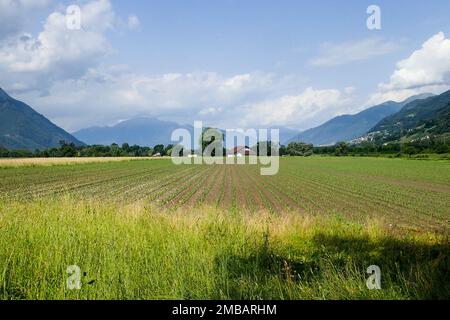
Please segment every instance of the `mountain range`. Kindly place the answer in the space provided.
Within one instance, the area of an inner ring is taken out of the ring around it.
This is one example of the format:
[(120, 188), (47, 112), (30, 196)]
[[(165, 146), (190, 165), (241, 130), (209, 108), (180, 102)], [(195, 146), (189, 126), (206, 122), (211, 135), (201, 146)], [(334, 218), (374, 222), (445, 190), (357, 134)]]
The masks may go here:
[(45, 149), (59, 146), (59, 142), (63, 140), (68, 143), (73, 143), (78, 146), (83, 145), (83, 143), (61, 128), (54, 124), (42, 115), (38, 113), (26, 104), (11, 97), (4, 91), (0, 87), (0, 147), (12, 150), (26, 150)]
[[(340, 141), (349, 141), (363, 139), (368, 136), (376, 137), (377, 140), (389, 141), (416, 134), (431, 134), (438, 135), (445, 132), (450, 132), (450, 90), (440, 95), (436, 96), (429, 94), (414, 96), (402, 102), (389, 101), (373, 107), (368, 108), (354, 115), (344, 115), (336, 117), (317, 127), (302, 132), (284, 127), (277, 127), (280, 131), (280, 140), (283, 145), (293, 141), (300, 141), (320, 145), (330, 145)], [(109, 145), (113, 143), (146, 146), (154, 146), (158, 144), (172, 144), (171, 135), (175, 129), (184, 128), (193, 134), (193, 127), (189, 125), (180, 125), (175, 122), (143, 117), (130, 119), (108, 127), (94, 127), (83, 129), (71, 134), (57, 126), (26, 104), (11, 97), (0, 88), (0, 148), (15, 150), (26, 150), (45, 149), (59, 146), (61, 140), (79, 146), (86, 144), (92, 144)]]
[(376, 140), (391, 141), (402, 139), (406, 139), (414, 136), (439, 135), (450, 132), (450, 90), (439, 95), (426, 98), (426, 99), (415, 100), (407, 104), (398, 112), (385, 118), (368, 131), (368, 134), (376, 136)]
[[(189, 125), (180, 125), (175, 122), (143, 117), (135, 118), (123, 121), (113, 126), (85, 128), (71, 134), (62, 129), (34, 110), (28, 105), (11, 97), (0, 88), (0, 148), (12, 150), (27, 150), (46, 149), (59, 146), (61, 140), (70, 143), (74, 143), (77, 147), (86, 144), (109, 145), (113, 143), (127, 143), (131, 145), (150, 146), (161, 144), (167, 145), (172, 143), (171, 134), (175, 129), (184, 128), (193, 134), (193, 127)], [(299, 132), (293, 129), (280, 127), (280, 141), (284, 142)]]
[(179, 125), (178, 123), (169, 121), (164, 121), (153, 118), (141, 117), (123, 121), (113, 126), (99, 127), (91, 127), (74, 132), (73, 135), (79, 139), (90, 145), (96, 144), (103, 145), (109, 145), (113, 143), (121, 144), (126, 143), (131, 145), (150, 146), (152, 147), (158, 144), (165, 144), (163, 145), (174, 144), (171, 140), (171, 135), (174, 130), (179, 128), (183, 128), (192, 132), (193, 127), (188, 125)]
[[(193, 137), (193, 126), (189, 125), (180, 125), (175, 122), (158, 120), (154, 118), (141, 117), (123, 121), (114, 126), (100, 127), (92, 127), (80, 130), (72, 134), (77, 138), (89, 144), (94, 144), (109, 145), (113, 143), (121, 144), (125, 142), (131, 145), (134, 144), (142, 146), (154, 146), (157, 144), (162, 144), (166, 145), (175, 143), (171, 139), (171, 135), (174, 130), (180, 128), (187, 129)], [(280, 137), (280, 141), (284, 142), (300, 132), (299, 131), (284, 127), (276, 127), (279, 131)], [(237, 132), (236, 132), (236, 136), (246, 138)], [(224, 135), (227, 130), (221, 129)]]
[(317, 145), (332, 145), (341, 141), (350, 141), (359, 137), (365, 134), (379, 122), (385, 118), (398, 112), (407, 104), (413, 101), (424, 99), (433, 95), (431, 94), (423, 94), (414, 96), (402, 102), (389, 101), (366, 109), (354, 115), (342, 115), (334, 118), (317, 127), (305, 130), (287, 142), (300, 141)]

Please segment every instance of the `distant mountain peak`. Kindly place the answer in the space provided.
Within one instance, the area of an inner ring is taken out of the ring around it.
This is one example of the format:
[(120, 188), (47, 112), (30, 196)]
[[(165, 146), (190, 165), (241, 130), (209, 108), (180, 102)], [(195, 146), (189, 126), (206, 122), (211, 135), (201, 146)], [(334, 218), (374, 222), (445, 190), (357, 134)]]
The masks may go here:
[(427, 99), (427, 98), (435, 96), (434, 94), (430, 93), (423, 93), (421, 94), (420, 94), (412, 96), (404, 101), (403, 102), (405, 105), (416, 100), (420, 100)]
[[(170, 137), (175, 129), (187, 129), (193, 137), (193, 129), (192, 125), (182, 125), (172, 121), (162, 120), (153, 117), (139, 116), (139, 117), (128, 119), (120, 122), (115, 125), (106, 127), (91, 127), (83, 129), (73, 133), (75, 137), (89, 144), (96, 144), (109, 145), (113, 143), (123, 144), (124, 143), (153, 147), (157, 144), (174, 144)], [(281, 126), (271, 128), (280, 129), (279, 134), (280, 142), (284, 143), (286, 141), (299, 133), (299, 131)], [(221, 131), (225, 134), (225, 130), (219, 129)]]
[(3, 100), (9, 99), (11, 98), (0, 86), (0, 101)]
[(125, 120), (119, 122), (113, 126), (111, 127), (123, 126), (138, 125), (147, 125), (163, 123), (170, 123), (170, 122), (157, 119), (158, 118), (144, 116), (140, 116), (138, 117), (137, 117)]
[(433, 95), (429, 94), (421, 95), (421, 98), (410, 101), (404, 105), (402, 109), (377, 123), (363, 138), (368, 138), (383, 141), (394, 141), (406, 138), (410, 136), (415, 136), (418, 140), (423, 136), (443, 134), (450, 131), (450, 90), (439, 95)]
[(61, 140), (78, 145), (83, 145), (83, 143), (75, 138), (64, 130), (54, 124), (42, 115), (38, 113), (28, 105), (9, 96), (4, 90), (0, 89), (0, 145), (7, 149), (16, 150), (26, 150), (45, 149), (58, 146)]
[(73, 133), (75, 137), (89, 144), (109, 145), (113, 143), (123, 144), (124, 143), (153, 147), (157, 144), (168, 144), (173, 143), (171, 140), (171, 134), (176, 129), (181, 128), (192, 129), (188, 126), (182, 126), (175, 122), (160, 120), (156, 118), (144, 116), (141, 116), (121, 121), (114, 125), (102, 127), (91, 127), (79, 130)]
[(334, 118), (317, 127), (304, 131), (289, 141), (300, 141), (310, 143), (317, 145), (332, 145), (340, 141), (350, 141), (358, 138), (365, 134), (379, 122), (385, 118), (401, 110), (402, 107), (411, 102), (420, 99), (424, 99), (434, 95), (431, 94), (421, 94), (409, 98), (402, 102), (387, 101), (378, 105), (367, 108), (356, 114), (352, 115), (341, 115)]

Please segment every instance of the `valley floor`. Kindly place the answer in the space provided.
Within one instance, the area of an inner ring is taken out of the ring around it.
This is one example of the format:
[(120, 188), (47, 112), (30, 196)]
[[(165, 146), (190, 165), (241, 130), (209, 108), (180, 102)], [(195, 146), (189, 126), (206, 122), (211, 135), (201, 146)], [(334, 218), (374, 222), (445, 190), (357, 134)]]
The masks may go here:
[[(4, 299), (348, 299), (413, 299), (450, 298), (450, 247), (448, 240), (450, 213), (450, 161), (415, 161), (374, 158), (312, 158), (281, 158), (279, 175), (261, 177), (258, 166), (243, 165), (201, 166), (175, 166), (167, 159), (66, 165), (1, 167), (0, 173), (0, 297)], [(377, 265), (381, 270), (381, 290), (369, 290), (366, 285), (367, 267)], [(66, 272), (69, 266), (79, 266), (81, 290), (71, 290), (66, 283), (75, 279)]]

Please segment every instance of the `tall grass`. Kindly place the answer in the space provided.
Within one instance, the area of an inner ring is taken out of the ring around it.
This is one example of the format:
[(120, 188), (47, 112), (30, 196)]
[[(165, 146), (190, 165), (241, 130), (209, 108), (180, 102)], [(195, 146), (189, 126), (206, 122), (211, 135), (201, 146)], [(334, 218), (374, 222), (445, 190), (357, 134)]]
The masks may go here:
[[(371, 220), (364, 223), (349, 222), (338, 216), (318, 217), (301, 215), (295, 212), (277, 215), (264, 212), (250, 214), (223, 211), (208, 207), (167, 212), (162, 212), (143, 203), (125, 206), (88, 201), (76, 201), (68, 197), (56, 199), (43, 199), (25, 203), (0, 201), (0, 298), (5, 299), (421, 299), (450, 297), (449, 260), (449, 244), (444, 234), (408, 234), (382, 227), (382, 221)], [(366, 268), (371, 265), (378, 265), (382, 271), (381, 290), (368, 290), (366, 286)], [(66, 270), (69, 265), (78, 265), (82, 272), (82, 290), (69, 290), (66, 285), (67, 275)]]
[(34, 167), (50, 166), (73, 165), (78, 164), (99, 163), (118, 162), (142, 160), (152, 160), (161, 159), (163, 158), (141, 157), (77, 157), (73, 157), (71, 158), (0, 158), (0, 168)]

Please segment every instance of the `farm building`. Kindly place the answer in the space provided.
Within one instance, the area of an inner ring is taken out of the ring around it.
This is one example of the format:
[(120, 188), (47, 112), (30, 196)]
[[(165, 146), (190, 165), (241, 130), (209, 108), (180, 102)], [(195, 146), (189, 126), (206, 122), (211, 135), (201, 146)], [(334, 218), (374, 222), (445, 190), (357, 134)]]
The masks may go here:
[(242, 157), (243, 156), (256, 156), (257, 154), (250, 148), (246, 146), (237, 146), (239, 147), (235, 147), (229, 151), (228, 156)]

